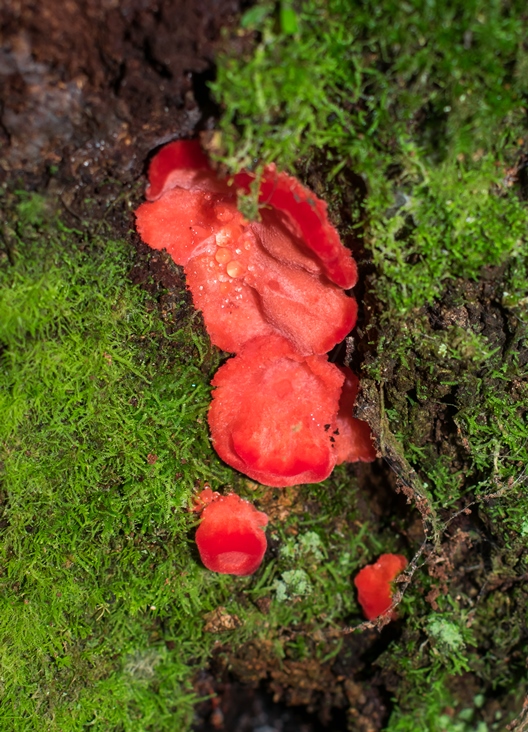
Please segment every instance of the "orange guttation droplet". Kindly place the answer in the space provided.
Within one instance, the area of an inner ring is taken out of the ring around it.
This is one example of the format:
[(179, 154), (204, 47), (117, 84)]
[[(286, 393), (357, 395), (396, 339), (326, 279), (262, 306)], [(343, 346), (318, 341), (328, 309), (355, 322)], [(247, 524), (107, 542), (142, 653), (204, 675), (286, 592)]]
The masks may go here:
[(236, 278), (241, 276), (245, 273), (246, 269), (242, 263), (236, 260), (231, 260), (233, 261), (228, 262), (226, 269), (227, 273), (230, 277)]
[(358, 600), (367, 619), (371, 620), (386, 612), (392, 603), (392, 583), (408, 564), (406, 557), (402, 555), (390, 554), (382, 554), (376, 563), (364, 567), (353, 580), (358, 592)]
[(230, 249), (223, 247), (219, 247), (215, 254), (215, 260), (220, 264), (227, 264), (231, 260), (233, 255)]
[(218, 246), (221, 247), (225, 246), (230, 240), (232, 236), (233, 232), (228, 229), (223, 229), (215, 233), (215, 240)]

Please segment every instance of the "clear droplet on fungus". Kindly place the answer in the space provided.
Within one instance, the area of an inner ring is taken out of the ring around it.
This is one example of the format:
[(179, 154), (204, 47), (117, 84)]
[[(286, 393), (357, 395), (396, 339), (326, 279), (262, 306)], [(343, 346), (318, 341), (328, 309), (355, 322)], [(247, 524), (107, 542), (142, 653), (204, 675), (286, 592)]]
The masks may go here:
[(234, 215), (231, 209), (226, 206), (219, 205), (215, 207), (215, 214), (217, 219), (223, 223), (228, 222), (232, 220)]
[(226, 268), (227, 274), (231, 277), (235, 278), (239, 277), (244, 274), (245, 270), (244, 265), (240, 262), (236, 260), (233, 260), (228, 263)]
[(230, 232), (224, 229), (220, 231), (215, 235), (215, 240), (218, 246), (222, 246), (223, 245), (230, 240), (231, 237)]
[(230, 249), (223, 247), (219, 247), (215, 254), (215, 260), (220, 264), (225, 264), (229, 262), (232, 258), (232, 253)]

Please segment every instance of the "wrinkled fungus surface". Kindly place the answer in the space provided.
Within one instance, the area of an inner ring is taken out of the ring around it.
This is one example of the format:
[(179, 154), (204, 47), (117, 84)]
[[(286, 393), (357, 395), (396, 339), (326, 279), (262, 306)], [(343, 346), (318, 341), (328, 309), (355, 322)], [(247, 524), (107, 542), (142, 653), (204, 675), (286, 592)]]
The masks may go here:
[[(329, 222), (326, 203), (320, 199), (293, 177), (278, 171), (275, 165), (271, 164), (264, 169), (260, 182), (259, 193), (259, 203), (271, 210), (278, 219), (281, 212), (293, 228), (296, 237), (303, 241), (303, 247), (312, 251), (317, 258), (324, 273), (329, 279), (340, 287), (347, 289), (354, 287), (357, 282), (357, 266), (349, 251), (343, 245), (337, 231)], [(247, 193), (254, 177), (247, 173), (241, 173), (234, 177), (235, 184)]]
[(207, 569), (224, 574), (249, 575), (255, 572), (261, 564), (267, 545), (264, 529), (268, 522), (268, 518), (266, 514), (257, 510), (252, 504), (233, 493), (223, 496), (211, 492), (211, 495), (207, 494), (202, 500), (206, 504), (201, 513), (202, 520), (196, 533), (196, 541), (202, 562)]
[(209, 417), (212, 440), (216, 451), (225, 462), (252, 478), (266, 485), (281, 487), (304, 483), (318, 482), (328, 477), (336, 462), (333, 435), (343, 379), (343, 375), (335, 365), (328, 363), (326, 356), (300, 357), (286, 339), (276, 336), (252, 339), (234, 358), (228, 360), (217, 372), (212, 382), (215, 387)]
[(250, 176), (241, 174), (228, 181), (218, 179), (196, 141), (179, 141), (166, 146), (153, 158), (149, 171), (148, 202), (140, 206), (136, 213), (138, 231), (142, 239), (153, 248), (167, 250), (176, 263), (184, 267), (188, 285), (196, 308), (202, 311), (206, 327), (214, 344), (226, 351), (238, 352), (245, 342), (256, 336), (277, 333), (289, 339), (301, 355), (324, 354), (344, 338), (356, 324), (357, 302), (342, 289), (352, 287), (357, 281), (356, 265), (349, 251), (343, 246), (335, 229), (329, 222), (325, 204), (293, 178), (269, 166), (264, 170), (259, 198), (262, 204), (260, 222), (248, 222), (237, 209), (237, 190), (250, 181)]
[(265, 167), (258, 182), (259, 221), (247, 221), (237, 208), (237, 192), (248, 191), (255, 178), (245, 171), (227, 179), (219, 179), (196, 140), (172, 142), (161, 149), (150, 162), (147, 200), (136, 212), (137, 228), (142, 240), (155, 249), (166, 249), (177, 264), (184, 267), (187, 284), (214, 345), (237, 355), (220, 368), (211, 384), (216, 387), (208, 418), (213, 444), (220, 457), (235, 469), (264, 484), (277, 487), (324, 480), (336, 465), (344, 461), (370, 461), (376, 457), (369, 426), (352, 416), (359, 381), (350, 371), (328, 363), (326, 353), (347, 336), (356, 323), (357, 302), (344, 291), (357, 283), (357, 265), (328, 219), (327, 205), (294, 178), (277, 170), (274, 164)]
[(376, 563), (364, 567), (353, 580), (358, 592), (358, 600), (367, 619), (371, 620), (386, 612), (392, 603), (393, 590), (392, 583), (408, 564), (406, 556), (393, 554), (382, 554)]

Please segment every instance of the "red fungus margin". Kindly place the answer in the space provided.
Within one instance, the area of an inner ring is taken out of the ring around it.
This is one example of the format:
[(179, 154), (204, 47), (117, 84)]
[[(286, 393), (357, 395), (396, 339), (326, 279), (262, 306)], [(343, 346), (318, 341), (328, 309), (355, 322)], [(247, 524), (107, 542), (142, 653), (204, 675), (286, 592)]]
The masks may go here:
[(214, 447), (222, 459), (237, 470), (266, 485), (280, 487), (323, 481), (331, 473), (336, 461), (332, 434), (336, 427), (335, 423), (343, 378), (338, 368), (328, 362), (326, 356), (312, 356), (305, 359), (296, 353), (289, 342), (278, 335), (253, 339), (233, 358), (228, 360), (217, 372), (212, 382), (215, 388), (208, 418)]
[(336, 230), (328, 220), (326, 204), (293, 178), (269, 166), (264, 171), (260, 196), (262, 204), (260, 222), (248, 222), (237, 209), (236, 189), (252, 178), (246, 174), (235, 176), (230, 182), (218, 179), (196, 141), (179, 141), (163, 147), (152, 160), (149, 171), (148, 203), (142, 204), (136, 212), (137, 228), (142, 239), (153, 248), (167, 250), (176, 263), (183, 266), (196, 308), (202, 310), (206, 327), (214, 344), (226, 351), (237, 352), (246, 341), (256, 336), (277, 333), (289, 339), (301, 355), (323, 354), (344, 338), (356, 324), (357, 302), (342, 289), (352, 287), (357, 279), (356, 265), (349, 250), (342, 245)]

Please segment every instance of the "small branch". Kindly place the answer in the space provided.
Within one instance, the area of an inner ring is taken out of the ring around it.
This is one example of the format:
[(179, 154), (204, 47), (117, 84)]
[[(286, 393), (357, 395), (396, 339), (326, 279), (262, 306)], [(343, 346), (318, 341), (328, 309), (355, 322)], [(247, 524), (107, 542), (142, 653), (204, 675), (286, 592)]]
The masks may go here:
[(520, 714), (513, 722), (509, 724), (506, 728), (509, 732), (528, 732), (528, 696), (526, 696), (524, 700), (523, 706), (522, 710)]

